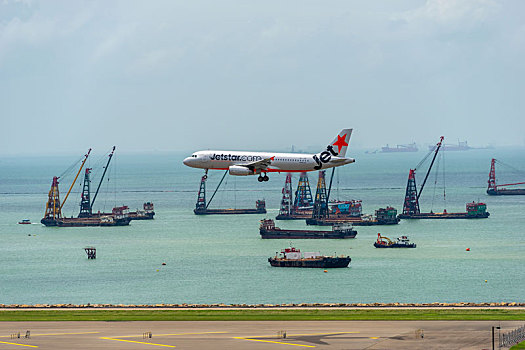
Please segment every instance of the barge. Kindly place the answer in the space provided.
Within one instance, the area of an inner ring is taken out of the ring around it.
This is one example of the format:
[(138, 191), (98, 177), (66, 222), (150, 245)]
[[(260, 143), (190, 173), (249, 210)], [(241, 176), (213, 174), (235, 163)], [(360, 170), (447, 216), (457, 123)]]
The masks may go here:
[(410, 243), (408, 237), (406, 236), (402, 236), (396, 239), (396, 241), (392, 241), (387, 237), (382, 236), (378, 232), (378, 237), (374, 245), (377, 248), (416, 248), (416, 244), (414, 243)]
[[(153, 220), (155, 213), (153, 209), (154, 208), (153, 203), (147, 202), (143, 204), (144, 210), (139, 210), (132, 212), (127, 212), (128, 217), (132, 220)], [(107, 213), (97, 212), (90, 215), (94, 217), (109, 216), (113, 215), (113, 213)], [(112, 210), (120, 209), (128, 211), (130, 207), (126, 206), (116, 207)]]
[(276, 254), (276, 256), (268, 258), (270, 265), (276, 267), (292, 267), (315, 268), (340, 268), (347, 267), (351, 261), (350, 256), (323, 256), (316, 252), (307, 252), (301, 253), (300, 250), (293, 247), (289, 247), (281, 251), (280, 255)]
[(393, 225), (398, 224), (400, 220), (397, 215), (397, 210), (394, 208), (389, 206), (385, 208), (380, 208), (375, 211), (375, 218), (370, 215), (354, 216), (341, 215), (333, 214), (327, 217), (315, 218), (311, 217), (305, 220), (308, 225), (327, 226), (337, 224), (348, 223), (354, 226), (363, 226), (386, 225)]
[(312, 215), (313, 210), (311, 209), (306, 209), (302, 210), (295, 210), (288, 214), (278, 214), (275, 219), (278, 220), (301, 220), (306, 219), (311, 217)]
[(78, 227), (101, 226), (126, 226), (130, 224), (131, 218), (127, 217), (119, 218), (112, 216), (103, 216), (99, 217), (75, 218), (63, 218), (52, 220), (41, 219), (41, 223), (46, 226), (69, 227)]
[(154, 219), (155, 213), (154, 208), (154, 204), (151, 202), (147, 202), (143, 203), (143, 210), (138, 210), (134, 212), (129, 212), (129, 217), (133, 220), (150, 220)]
[(440, 213), (429, 212), (431, 213), (422, 213), (418, 212), (414, 213), (405, 213), (398, 215), (398, 219), (471, 219), (488, 218), (490, 215), (490, 213), (486, 211), (486, 204), (479, 202), (466, 203), (466, 212), (449, 213), (445, 210)]
[(86, 217), (69, 218), (65, 217), (45, 217), (40, 222), (46, 226), (69, 227), (105, 226), (128, 226), (131, 220), (126, 210), (128, 208), (125, 206), (123, 207), (117, 207), (113, 209), (111, 214), (105, 215)]
[(357, 231), (353, 230), (351, 225), (345, 224), (347, 225), (340, 224), (334, 225), (330, 231), (324, 230), (298, 230), (282, 229), (275, 226), (275, 222), (269, 218), (264, 220), (261, 220), (260, 231), (261, 238), (266, 239), (336, 239), (355, 238)]
[(267, 213), (264, 200), (256, 200), (256, 209), (235, 209), (231, 208), (227, 209), (209, 209), (205, 207), (201, 206), (200, 207), (198, 202), (194, 210), (194, 214), (199, 215), (228, 214), (265, 214)]
[(525, 195), (525, 189), (508, 189), (503, 188), (499, 189), (487, 189), (487, 191), (486, 191), (488, 195)]

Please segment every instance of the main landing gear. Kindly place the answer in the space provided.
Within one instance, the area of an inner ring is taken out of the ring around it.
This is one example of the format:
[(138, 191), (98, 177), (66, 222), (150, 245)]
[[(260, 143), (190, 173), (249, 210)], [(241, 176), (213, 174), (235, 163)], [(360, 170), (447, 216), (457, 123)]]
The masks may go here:
[(269, 180), (269, 178), (265, 173), (264, 175), (260, 174), (258, 178), (259, 183), (260, 182), (267, 181)]

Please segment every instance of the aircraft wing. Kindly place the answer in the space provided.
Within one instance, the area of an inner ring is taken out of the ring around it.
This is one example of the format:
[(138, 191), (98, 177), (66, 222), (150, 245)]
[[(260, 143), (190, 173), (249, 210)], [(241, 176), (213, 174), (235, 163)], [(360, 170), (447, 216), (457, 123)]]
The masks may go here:
[(274, 157), (270, 157), (265, 159), (250, 163), (246, 164), (244, 164), (242, 165), (247, 167), (249, 167), (247, 168), (257, 171), (261, 172), (260, 171), (264, 172), (274, 159)]

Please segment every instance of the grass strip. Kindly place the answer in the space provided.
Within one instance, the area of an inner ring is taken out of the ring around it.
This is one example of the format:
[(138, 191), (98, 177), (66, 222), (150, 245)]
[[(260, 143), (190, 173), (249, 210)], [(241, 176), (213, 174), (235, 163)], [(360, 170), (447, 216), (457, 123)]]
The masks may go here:
[(285, 320), (295, 321), (322, 320), (525, 320), (525, 310), (507, 310), (489, 309), (463, 310), (459, 309), (443, 310), (424, 309), (412, 310), (324, 310), (316, 309), (292, 310), (248, 309), (250, 310), (68, 310), (0, 311), (0, 321), (6, 321), (10, 322), (17, 321), (262, 321), (266, 320), (270, 321)]
[(525, 340), (524, 342), (520, 342), (519, 344), (513, 346), (508, 350), (524, 350), (525, 348)]

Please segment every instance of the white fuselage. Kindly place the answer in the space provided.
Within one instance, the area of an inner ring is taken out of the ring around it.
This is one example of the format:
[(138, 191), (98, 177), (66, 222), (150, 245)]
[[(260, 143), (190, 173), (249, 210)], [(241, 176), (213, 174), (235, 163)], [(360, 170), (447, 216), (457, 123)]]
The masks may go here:
[(304, 172), (325, 169), (352, 163), (356, 160), (349, 158), (339, 157), (331, 155), (329, 157), (318, 154), (281, 153), (267, 152), (235, 151), (226, 151), (208, 150), (206, 151), (199, 151), (184, 159), (183, 163), (188, 166), (196, 168), (223, 170), (227, 170), (234, 166), (246, 166), (256, 162), (268, 159), (272, 159), (270, 165), (264, 170), (259, 171), (255, 170), (253, 174), (271, 172)]

